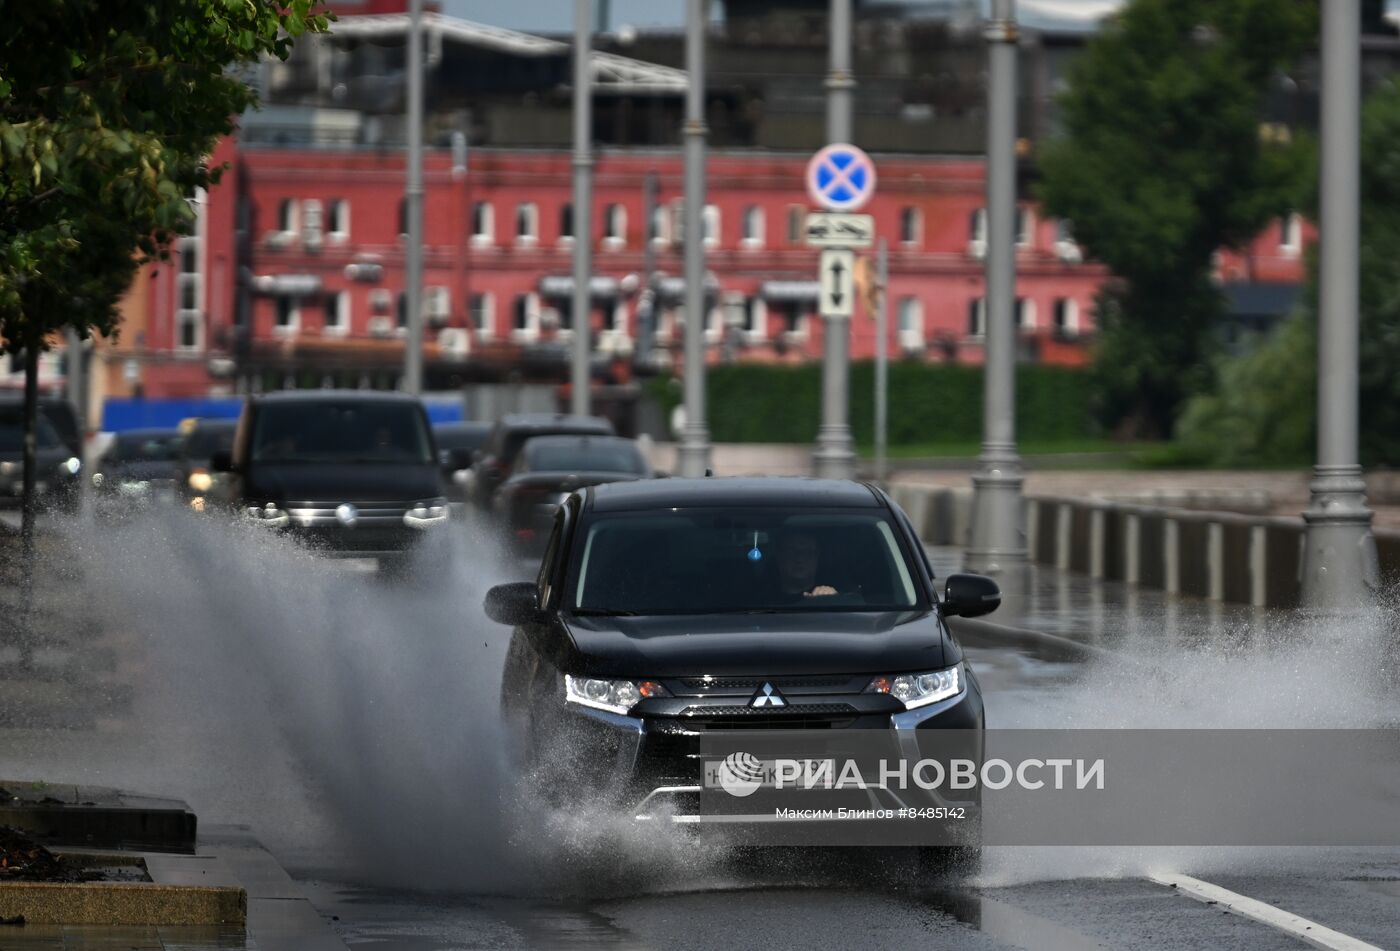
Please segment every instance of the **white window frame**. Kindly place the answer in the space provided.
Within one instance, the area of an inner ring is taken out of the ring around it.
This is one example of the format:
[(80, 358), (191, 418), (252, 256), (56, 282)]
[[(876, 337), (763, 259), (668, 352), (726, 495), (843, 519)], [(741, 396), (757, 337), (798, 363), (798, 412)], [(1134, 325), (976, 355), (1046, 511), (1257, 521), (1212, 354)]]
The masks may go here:
[(650, 226), (654, 233), (651, 237), (651, 241), (654, 247), (660, 247), (670, 244), (672, 240), (672, 220), (671, 209), (665, 204), (659, 203), (652, 209), (653, 219)]
[[(515, 243), (519, 246), (535, 246), (539, 240), (539, 216), (537, 203), (530, 201), (519, 203), (516, 208), (515, 237)], [(522, 233), (521, 226), (522, 220), (526, 227)]]
[[(470, 244), (475, 247), (488, 247), (494, 244), (495, 236), (494, 205), (488, 201), (476, 201), (469, 210), (473, 231), (470, 240)], [(476, 227), (476, 212), (477, 208), (482, 208), (482, 228), (479, 232)]]
[[(493, 292), (486, 291), (473, 294), (469, 300), (468, 306), (469, 331), (479, 340), (484, 341), (492, 339), (495, 334), (495, 296)], [(477, 316), (475, 302), (479, 299), (481, 303), (481, 322), (478, 328), (476, 320)]]
[(1055, 302), (1055, 311), (1059, 311), (1063, 307), (1064, 321), (1062, 326), (1055, 325), (1056, 313), (1052, 312), (1052, 327), (1067, 337), (1074, 337), (1079, 335), (1079, 312), (1078, 301), (1073, 298), (1058, 298)]
[(421, 302), (424, 313), (425, 323), (440, 327), (445, 325), (450, 319), (452, 305), (450, 288), (442, 285), (425, 286)]
[[(575, 239), (577, 224), (576, 216), (573, 209), (573, 202), (569, 201), (561, 204), (558, 208), (558, 219), (560, 227), (560, 233), (557, 245), (561, 248), (571, 248)], [(569, 212), (569, 224), (571, 233), (566, 234), (563, 232), (564, 214), (567, 208)]]
[(978, 296), (968, 301), (972, 308), (972, 326), (968, 328), (968, 336), (974, 338), (985, 338), (987, 326), (987, 308), (985, 296)]
[(706, 323), (704, 336), (707, 343), (717, 343), (722, 340), (725, 324), (724, 308), (721, 303), (717, 302), (707, 308)]
[[(331, 298), (334, 302), (336, 320), (334, 324), (328, 323), (324, 324), (322, 331), (324, 336), (346, 337), (349, 333), (351, 324), (351, 307), (350, 292), (346, 290), (332, 292)], [(327, 308), (326, 313), (330, 313)]]
[[(300, 330), (300, 299), (290, 296), (279, 296), (274, 299), (274, 314), (273, 331), (275, 335), (284, 336), (295, 336)], [(282, 303), (285, 302), (288, 309), (288, 323), (279, 325), (278, 320)]]
[[(805, 223), (808, 212), (807, 206), (800, 204), (790, 203), (786, 206), (788, 231), (787, 237), (789, 245), (804, 246), (805, 234)], [(792, 228), (793, 224), (796, 224), (796, 229)]]
[[(915, 206), (903, 206), (900, 211), (899, 225), (900, 229), (900, 243), (907, 247), (918, 247), (922, 245), (923, 239), (923, 218), (921, 209)], [(906, 214), (910, 225), (908, 232), (909, 236), (905, 237), (905, 230)]]
[(300, 231), (300, 203), (294, 198), (289, 198), (279, 200), (277, 214), (277, 225), (276, 232), (285, 236), (294, 236)]
[(326, 219), (327, 227), (326, 232), (328, 240), (338, 244), (347, 242), (350, 237), (350, 204), (348, 199), (338, 198), (330, 201), (328, 206)]
[(741, 220), (742, 235), (740, 244), (742, 249), (755, 250), (764, 248), (766, 235), (766, 216), (762, 205), (752, 204), (744, 208)]
[(541, 313), (539, 293), (533, 291), (517, 297), (524, 296), (526, 311), (526, 325), (523, 329), (515, 327), (515, 301), (512, 300), (510, 320), (510, 335), (512, 340), (523, 342), (531, 342), (538, 340), (540, 332), (540, 319)]
[[(909, 351), (921, 350), (925, 347), (924, 313), (921, 300), (915, 296), (904, 296), (899, 299), (896, 315), (896, 328), (898, 344), (902, 350)], [(908, 328), (904, 327), (906, 314), (911, 314), (913, 327)]]
[(768, 328), (766, 301), (760, 296), (755, 294), (744, 298), (744, 320), (743, 329), (745, 334), (750, 341), (762, 341), (767, 339)]
[(987, 212), (985, 206), (975, 209), (972, 216), (968, 246), (968, 251), (973, 257), (980, 258), (985, 257), (987, 242)]
[(1296, 212), (1291, 212), (1280, 219), (1280, 232), (1279, 249), (1282, 254), (1289, 257), (1297, 256), (1301, 253), (1302, 245), (1302, 217)]
[(716, 205), (706, 204), (702, 212), (702, 243), (707, 248), (718, 248), (721, 243), (721, 230), (722, 220), (720, 210)]
[[(178, 352), (189, 353), (195, 353), (202, 352), (204, 348), (204, 335), (203, 316), (200, 310), (181, 309), (176, 314), (176, 333), (175, 348)], [(194, 326), (194, 343), (186, 345), (183, 341), (183, 330), (186, 323)]]
[(625, 204), (618, 202), (607, 204), (604, 210), (604, 235), (602, 245), (604, 249), (613, 251), (620, 250), (626, 247), (627, 222), (627, 210)]
[(1022, 250), (1034, 248), (1035, 244), (1036, 217), (1032, 208), (1028, 206), (1018, 206), (1014, 223), (1016, 234), (1015, 246)]
[(1019, 332), (1033, 332), (1038, 329), (1037, 318), (1038, 318), (1036, 302), (1032, 299), (1027, 297), (1018, 297), (1014, 302), (1016, 325)]

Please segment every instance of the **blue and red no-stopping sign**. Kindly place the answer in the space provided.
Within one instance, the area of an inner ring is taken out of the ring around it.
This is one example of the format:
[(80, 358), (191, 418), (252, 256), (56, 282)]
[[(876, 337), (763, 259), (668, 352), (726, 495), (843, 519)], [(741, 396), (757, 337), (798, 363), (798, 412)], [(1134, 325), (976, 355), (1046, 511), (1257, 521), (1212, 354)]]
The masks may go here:
[(830, 211), (848, 212), (857, 210), (866, 204), (873, 195), (876, 183), (876, 174), (873, 162), (863, 150), (848, 144), (832, 144), (818, 151), (809, 161), (806, 171), (806, 182), (808, 193), (812, 200)]

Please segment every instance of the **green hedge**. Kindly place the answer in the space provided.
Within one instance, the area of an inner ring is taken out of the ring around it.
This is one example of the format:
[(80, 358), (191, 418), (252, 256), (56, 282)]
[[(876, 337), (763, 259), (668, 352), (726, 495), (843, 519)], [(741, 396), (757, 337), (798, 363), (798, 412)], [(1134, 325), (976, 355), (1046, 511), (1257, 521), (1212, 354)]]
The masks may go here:
[[(820, 421), (821, 365), (735, 364), (710, 367), (708, 375), (708, 421), (712, 440), (720, 442), (814, 443)], [(982, 370), (978, 367), (892, 362), (889, 367), (889, 444), (974, 442), (981, 438)], [(1028, 440), (1078, 439), (1099, 434), (1090, 411), (1091, 382), (1085, 372), (1057, 367), (1021, 366), (1017, 376), (1018, 438)], [(852, 364), (850, 412), (854, 438), (861, 444), (873, 443), (873, 361)], [(683, 399), (679, 380), (663, 377), (650, 383), (649, 390), (668, 412)]]

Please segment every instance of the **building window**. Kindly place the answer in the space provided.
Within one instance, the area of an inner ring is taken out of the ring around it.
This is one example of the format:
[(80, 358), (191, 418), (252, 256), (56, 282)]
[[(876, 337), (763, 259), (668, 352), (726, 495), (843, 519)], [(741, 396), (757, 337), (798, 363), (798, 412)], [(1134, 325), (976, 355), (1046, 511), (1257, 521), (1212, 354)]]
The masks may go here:
[(295, 333), (299, 325), (299, 310), (296, 299), (288, 296), (281, 296), (275, 299), (275, 331), (285, 334)]
[(669, 212), (666, 206), (659, 204), (652, 209), (648, 230), (648, 239), (654, 244), (667, 244), (670, 240), (670, 219)]
[(1053, 328), (1056, 333), (1068, 337), (1076, 336), (1079, 330), (1078, 311), (1077, 301), (1066, 298), (1059, 298), (1054, 302), (1053, 317)]
[(752, 249), (762, 248), (764, 242), (765, 223), (763, 209), (756, 205), (750, 205), (743, 211), (741, 247)]
[(539, 324), (539, 297), (534, 293), (516, 295), (513, 303), (511, 329), (513, 337), (517, 339), (533, 339), (538, 336)]
[(350, 297), (348, 291), (341, 291), (328, 295), (324, 300), (324, 334), (342, 336), (348, 333), (350, 325)]
[(1036, 327), (1036, 307), (1034, 301), (1024, 298), (1017, 298), (1015, 304), (1016, 325), (1023, 331), (1034, 331)]
[(397, 295), (396, 312), (396, 326), (401, 332), (405, 331), (408, 325), (408, 296), (406, 291), (399, 291)]
[(1030, 208), (1023, 206), (1017, 209), (1015, 221), (1015, 243), (1018, 248), (1031, 248), (1034, 244), (1034, 215)]
[(178, 347), (182, 350), (197, 350), (201, 348), (201, 335), (202, 325), (201, 314), (197, 311), (182, 310), (178, 315), (177, 321)]
[(985, 208), (978, 208), (971, 215), (969, 221), (969, 253), (975, 257), (983, 257), (986, 251), (987, 231), (987, 217)]
[(297, 213), (298, 209), (297, 202), (293, 199), (288, 198), (281, 201), (278, 210), (278, 230), (286, 234), (291, 234), (297, 232)]
[(627, 336), (627, 310), (625, 302), (619, 297), (605, 312), (604, 332), (611, 335), (621, 337)]
[(479, 339), (489, 339), (494, 333), (494, 295), (489, 293), (478, 293), (472, 295), (470, 301), (470, 318), (472, 327)]
[(787, 210), (787, 240), (790, 245), (803, 245), (805, 240), (805, 221), (807, 213), (806, 206), (798, 204), (789, 204)]
[(913, 207), (907, 206), (901, 209), (899, 222), (900, 242), (906, 245), (918, 245), (921, 241), (922, 222), (919, 210)]
[(604, 219), (604, 246), (611, 249), (620, 249), (625, 246), (626, 228), (626, 211), (623, 205), (614, 202), (606, 207)]
[(182, 276), (180, 280), (180, 295), (179, 308), (185, 310), (194, 310), (198, 308), (198, 284), (197, 277), (191, 276)]
[(199, 246), (197, 241), (187, 241), (180, 246), (180, 257), (181, 273), (187, 275), (197, 275), (199, 270)]
[(719, 208), (714, 205), (706, 205), (703, 210), (702, 219), (702, 232), (704, 245), (711, 248), (719, 246), (721, 233), (721, 217)]
[(572, 202), (566, 202), (560, 207), (559, 224), (560, 244), (568, 244), (572, 242), (574, 235), (574, 211)]
[(330, 202), (328, 209), (328, 234), (331, 239), (337, 241), (344, 241), (348, 239), (350, 228), (350, 209), (348, 201), (341, 199), (335, 199)]
[(490, 245), (494, 239), (494, 213), (492, 205), (488, 202), (479, 201), (473, 204), (472, 213), (472, 243), (476, 245)]
[(1295, 212), (1286, 215), (1280, 221), (1280, 251), (1287, 255), (1295, 255), (1300, 252), (1302, 243), (1302, 224), (1300, 216)]
[(516, 240), (518, 244), (533, 244), (537, 242), (539, 225), (537, 205), (533, 202), (526, 202), (518, 205), (516, 215)]
[(986, 311), (985, 298), (980, 297), (969, 300), (968, 315), (968, 336), (984, 336), (986, 325)]
[(767, 310), (765, 302), (762, 298), (755, 296), (745, 298), (743, 302), (743, 330), (751, 339), (764, 339), (767, 334)]
[(805, 309), (802, 303), (797, 301), (771, 301), (766, 303), (765, 308), (767, 314), (772, 316), (775, 326), (775, 332), (789, 338), (797, 338), (805, 336)]
[(904, 297), (899, 300), (897, 314), (897, 331), (899, 346), (906, 351), (921, 350), (924, 345), (923, 311), (921, 301), (915, 297)]

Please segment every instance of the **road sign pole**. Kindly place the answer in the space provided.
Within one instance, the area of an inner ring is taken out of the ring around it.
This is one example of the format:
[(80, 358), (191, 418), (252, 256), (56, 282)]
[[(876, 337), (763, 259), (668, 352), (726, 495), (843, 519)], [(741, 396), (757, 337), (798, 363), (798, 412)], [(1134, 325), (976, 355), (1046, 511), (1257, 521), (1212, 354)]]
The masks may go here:
[[(855, 460), (849, 426), (849, 318), (830, 315), (823, 311), (823, 389), (822, 418), (814, 460), (816, 475), (827, 478), (848, 479), (855, 475)], [(850, 142), (852, 137), (852, 96), (854, 84), (851, 67), (851, 0), (830, 0), (830, 66), (827, 80), (828, 102), (827, 138), (829, 143)]]
[(993, 574), (1012, 571), (1028, 562), (1023, 530), (1022, 471), (1015, 438), (1015, 387), (1016, 359), (1014, 223), (1016, 206), (1015, 175), (1017, 31), (1012, 0), (993, 0), (992, 19), (986, 24), (989, 64), (988, 152), (986, 161), (988, 242), (985, 266), (986, 308), (984, 378), (984, 434), (978, 469), (972, 478), (974, 488), (970, 537), (965, 563), (969, 570)]
[(1358, 460), (1358, 299), (1360, 62), (1358, 5), (1347, 0), (1324, 0), (1322, 12), (1322, 109), (1320, 191), (1320, 311), (1318, 341), (1318, 439), (1310, 506), (1303, 516), (1306, 522), (1301, 598), (1305, 607), (1331, 611), (1364, 608), (1373, 604), (1378, 572), (1371, 514), (1365, 499), (1365, 484)]
[(703, 211), (705, 203), (705, 169), (704, 52), (708, 0), (687, 0), (686, 51), (687, 88), (684, 133), (684, 266), (685, 288), (684, 393), (685, 419), (677, 460), (678, 474), (688, 477), (702, 477), (710, 466), (710, 444), (705, 412), (705, 257), (703, 241)]
[(422, 292), (423, 288), (424, 192), (422, 163), (423, 109), (423, 61), (422, 0), (411, 0), (406, 66), (407, 72), (407, 174), (405, 192), (407, 235), (404, 299), (406, 327), (406, 338), (402, 389), (411, 394), (421, 394), (423, 385), (423, 333)]
[(888, 368), (887, 340), (888, 332), (888, 265), (886, 240), (882, 237), (878, 240), (876, 287), (876, 316), (875, 413), (874, 424), (876, 481), (883, 484), (886, 479)]
[(571, 389), (570, 409), (573, 414), (588, 415), (591, 411), (591, 322), (592, 234), (591, 73), (591, 0), (576, 0), (575, 13), (573, 117), (574, 121), (573, 182), (573, 215), (574, 219), (572, 320)]

